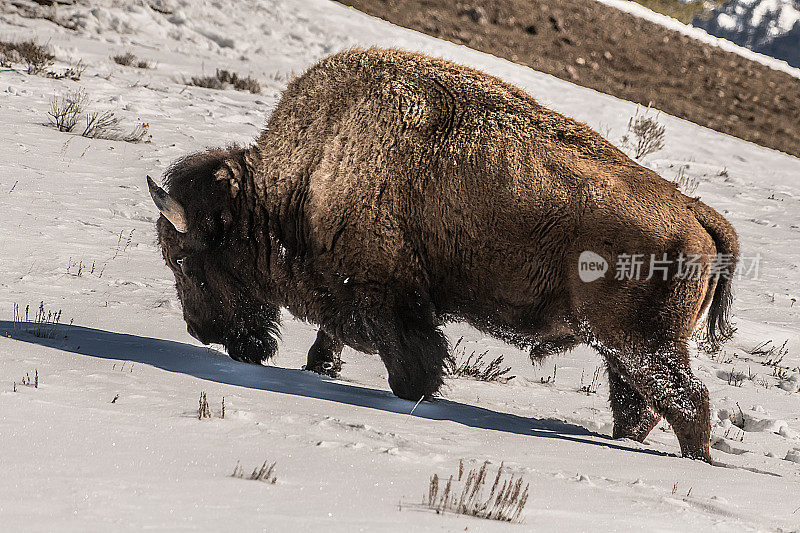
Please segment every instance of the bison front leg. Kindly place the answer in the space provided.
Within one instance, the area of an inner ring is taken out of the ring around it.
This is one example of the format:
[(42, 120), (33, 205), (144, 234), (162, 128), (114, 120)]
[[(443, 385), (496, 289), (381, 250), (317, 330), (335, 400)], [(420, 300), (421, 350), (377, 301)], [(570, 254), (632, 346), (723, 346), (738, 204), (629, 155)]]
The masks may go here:
[(343, 347), (343, 343), (320, 329), (315, 342), (309, 350), (305, 369), (314, 372), (332, 377), (337, 377), (342, 368), (341, 355)]
[(616, 356), (611, 366), (618, 369), (628, 383), (661, 415), (671, 424), (678, 439), (683, 456), (711, 463), (710, 450), (710, 412), (708, 391), (703, 383), (692, 374), (689, 363), (688, 352), (685, 342), (679, 342), (660, 349), (642, 349), (633, 354)]
[(439, 328), (431, 311), (426, 310), (424, 305), (418, 306), (405, 306), (390, 313), (391, 321), (387, 326), (385, 336), (377, 342), (379, 354), (388, 372), (389, 385), (396, 396), (415, 402), (430, 397), (437, 392), (443, 383), (444, 364), (448, 354), (448, 344), (446, 338)]
[(627, 438), (642, 442), (657, 423), (661, 417), (652, 410), (643, 396), (625, 382), (620, 374), (609, 367), (608, 372), (610, 391), (610, 402), (614, 419), (613, 438)]

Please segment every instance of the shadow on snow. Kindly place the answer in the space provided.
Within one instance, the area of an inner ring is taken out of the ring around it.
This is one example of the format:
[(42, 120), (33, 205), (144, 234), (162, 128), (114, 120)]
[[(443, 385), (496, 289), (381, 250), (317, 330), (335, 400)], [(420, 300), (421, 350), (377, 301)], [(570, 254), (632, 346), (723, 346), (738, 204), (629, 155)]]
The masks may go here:
[[(415, 403), (394, 397), (390, 392), (331, 380), (309, 372), (272, 366), (260, 366), (237, 362), (218, 352), (190, 344), (78, 326), (58, 326), (56, 338), (41, 338), (27, 332), (34, 325), (0, 320), (0, 335), (14, 340), (46, 346), (73, 353), (106, 359), (135, 362), (220, 383), (344, 404), (399, 414), (410, 414)], [(671, 455), (659, 451), (642, 449), (626, 445), (609, 437), (560, 420), (529, 418), (444, 399), (419, 404), (410, 416), (431, 420), (449, 420), (469, 427), (543, 438), (561, 439), (577, 443), (596, 445), (619, 450), (663, 456)]]

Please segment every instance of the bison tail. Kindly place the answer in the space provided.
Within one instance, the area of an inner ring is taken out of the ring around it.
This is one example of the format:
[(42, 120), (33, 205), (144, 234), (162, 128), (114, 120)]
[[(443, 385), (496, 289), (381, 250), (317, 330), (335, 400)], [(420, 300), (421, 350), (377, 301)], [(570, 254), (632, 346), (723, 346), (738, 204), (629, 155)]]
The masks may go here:
[(693, 210), (699, 222), (712, 238), (716, 249), (709, 286), (714, 292), (708, 310), (706, 318), (706, 342), (714, 352), (733, 335), (735, 329), (730, 322), (730, 309), (732, 301), (732, 284), (733, 276), (739, 257), (739, 244), (736, 232), (730, 223), (715, 210), (699, 201), (693, 205)]

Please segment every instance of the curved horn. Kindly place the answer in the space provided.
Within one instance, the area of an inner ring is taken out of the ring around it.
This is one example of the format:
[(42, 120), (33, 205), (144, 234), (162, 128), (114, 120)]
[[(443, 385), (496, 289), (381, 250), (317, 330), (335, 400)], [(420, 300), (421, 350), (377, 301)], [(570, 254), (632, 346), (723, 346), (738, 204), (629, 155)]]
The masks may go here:
[(188, 221), (183, 207), (165, 191), (154, 182), (150, 176), (147, 176), (147, 181), (150, 193), (155, 204), (161, 213), (174, 227), (180, 233), (186, 233), (188, 230)]

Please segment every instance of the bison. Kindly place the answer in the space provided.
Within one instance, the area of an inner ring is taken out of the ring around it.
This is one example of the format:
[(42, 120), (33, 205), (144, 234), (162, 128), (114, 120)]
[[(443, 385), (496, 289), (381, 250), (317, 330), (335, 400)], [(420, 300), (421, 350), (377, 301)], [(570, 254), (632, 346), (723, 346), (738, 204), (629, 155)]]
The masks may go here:
[[(151, 194), (162, 215), (156, 224), (163, 257), (174, 275), (189, 333), (203, 343), (222, 343), (233, 359), (259, 364), (276, 353), (281, 307), (321, 328), (308, 355), (308, 369), (336, 375), (343, 345), (380, 356), (387, 369), (390, 388), (399, 397), (415, 401), (435, 395), (441, 385), (449, 345), (440, 327), (448, 321), (462, 321), (530, 352), (533, 361), (586, 343), (602, 354), (608, 370), (614, 436), (643, 440), (662, 416), (674, 427), (683, 456), (709, 461), (710, 414), (707, 388), (691, 373), (687, 340), (705, 325), (705, 338), (718, 345), (730, 335), (731, 279), (739, 251), (735, 230), (719, 213), (632, 160), (584, 124), (547, 109), (521, 89), (479, 71), (418, 53), (373, 48), (348, 50), (323, 59), (288, 85), (262, 134), (253, 146), (209, 150), (177, 160), (165, 174), (163, 190), (148, 177)], [(611, 266), (629, 263), (637, 269), (612, 275)]]

